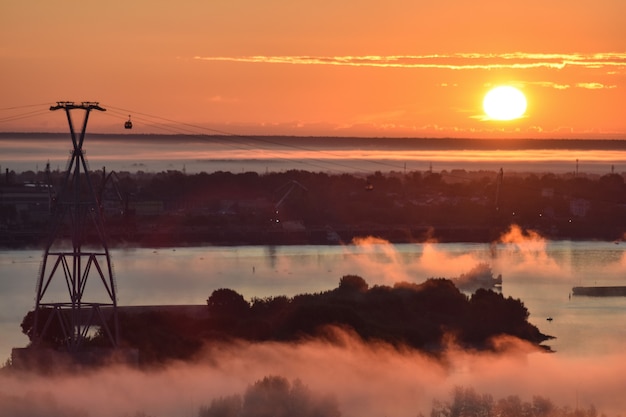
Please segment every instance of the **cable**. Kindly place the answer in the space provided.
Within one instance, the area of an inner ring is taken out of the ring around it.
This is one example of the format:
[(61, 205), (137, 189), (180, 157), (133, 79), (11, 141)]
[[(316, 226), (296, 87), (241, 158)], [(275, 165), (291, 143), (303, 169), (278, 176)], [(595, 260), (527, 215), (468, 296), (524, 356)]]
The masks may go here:
[[(289, 147), (295, 149), (304, 150), (319, 153), (329, 153), (302, 147), (264, 140), (254, 136), (244, 136), (224, 131), (204, 127), (187, 123), (180, 123), (173, 120), (157, 116), (153, 116), (138, 112), (133, 113), (132, 110), (124, 109), (118, 109), (108, 105), (106, 109), (113, 109), (112, 113), (116, 113), (120, 115), (132, 112), (134, 120), (149, 120), (144, 118), (135, 116), (137, 114), (190, 127), (188, 128), (173, 128), (170, 124), (157, 123), (159, 124), (149, 123), (148, 125), (154, 127), (176, 133), (181, 133), (181, 131), (190, 136), (200, 138), (204, 138), (209, 137), (215, 141), (237, 149), (246, 150), (256, 150), (259, 146), (245, 142), (259, 142), (268, 143), (277, 146)], [(372, 172), (370, 170), (366, 170), (344, 164), (331, 160), (322, 160), (314, 158), (310, 158), (306, 160), (277, 156), (280, 159), (310, 166), (325, 170), (329, 170), (328, 165), (342, 167), (343, 170), (336, 169), (337, 172), (343, 172), (347, 169), (365, 172)], [(205, 133), (199, 133), (191, 128), (202, 130), (206, 130), (215, 133), (209, 136)], [(240, 141), (235, 143), (225, 140), (226, 137)], [(289, 151), (272, 149), (273, 152), (286, 153)], [(310, 162), (315, 160), (317, 163)]]
[[(209, 137), (214, 141), (235, 149), (244, 150), (258, 150), (261, 143), (273, 146), (272, 152), (281, 154), (289, 155), (289, 149), (310, 152), (314, 154), (331, 156), (331, 159), (320, 159), (316, 158), (298, 159), (277, 155), (278, 159), (327, 171), (343, 172), (350, 171), (371, 174), (372, 170), (342, 163), (335, 159), (345, 159), (345, 156), (331, 152), (298, 145), (275, 141), (266, 137), (241, 135), (231, 132), (183, 122), (160, 116), (109, 105), (102, 105), (108, 111), (101, 113), (106, 116), (126, 120), (129, 114), (133, 115), (133, 120), (141, 122), (150, 127), (174, 134), (179, 134), (202, 139)], [(32, 117), (47, 113), (48, 109), (0, 118), (0, 123), (25, 118)], [(401, 171), (406, 170), (405, 166), (381, 161), (363, 159), (362, 163), (379, 166)], [(9, 110), (41, 106), (45, 104), (29, 104), (29, 105), (9, 107), (0, 110)], [(471, 180), (471, 179), (452, 174), (442, 173), (441, 175), (464, 180)]]
[[(203, 130), (206, 130), (214, 133), (232, 137), (237, 137), (246, 138), (257, 142), (261, 142), (278, 146), (287, 147), (300, 150), (303, 150), (321, 153), (336, 157), (340, 157), (342, 156), (326, 151), (322, 151), (305, 147), (272, 141), (258, 136), (242, 136), (234, 133), (187, 123), (181, 123), (179, 124)], [(179, 123), (176, 121), (158, 116), (153, 116), (143, 113), (137, 113), (148, 117), (152, 117), (175, 123)], [(378, 161), (369, 161), (371, 162), (396, 168), (401, 168), (396, 165), (388, 164)], [(128, 112), (132, 112), (132, 111), (124, 109), (118, 109)]]
[[(146, 120), (146, 125), (177, 134), (181, 134), (181, 130), (189, 133), (183, 133), (188, 137), (193, 137), (201, 139), (204, 138), (209, 138), (219, 143), (222, 143), (233, 148), (244, 150), (251, 150), (258, 149), (258, 147), (254, 147), (250, 145), (243, 144), (238, 146), (237, 143), (230, 142), (223, 139), (225, 135), (218, 136), (214, 135), (201, 134), (189, 129), (176, 129), (168, 125), (161, 123), (150, 123), (150, 121), (141, 117), (134, 117), (134, 120)], [(302, 164), (325, 170), (329, 170), (328, 166), (313, 163), (308, 160), (298, 160), (291, 158), (278, 156), (279, 159), (299, 164)], [(314, 159), (312, 160), (331, 165), (337, 165), (339, 164), (328, 161)], [(344, 168), (353, 168), (343, 164)], [(228, 136), (231, 138), (237, 138), (237, 136)], [(279, 150), (275, 152), (287, 152)], [(336, 172), (344, 172), (338, 170)]]
[(19, 106), (8, 107), (4, 108), (0, 108), (0, 111), (12, 110), (17, 109), (33, 107), (48, 106), (51, 104), (49, 103), (39, 103), (37, 104), (31, 104)]
[[(255, 136), (244, 136), (230, 132), (182, 122), (178, 122), (174, 120), (163, 117), (140, 112), (134, 112), (131, 110), (107, 105), (106, 108), (116, 110), (119, 112), (131, 113), (136, 118), (134, 115), (137, 114), (147, 117), (162, 120), (173, 123), (178, 124), (203, 131), (207, 131), (216, 134), (229, 137), (243, 139), (252, 142), (259, 142), (285, 148), (288, 148), (316, 153), (331, 156), (335, 158), (343, 158), (342, 156), (331, 152), (285, 143), (276, 142), (263, 137)], [(370, 173), (372, 171), (347, 165), (341, 163), (333, 160), (321, 160), (312, 158), (312, 160), (326, 164), (338, 166), (347, 169)], [(367, 163), (384, 166), (388, 168), (392, 168), (402, 170), (403, 167), (393, 164), (386, 163), (381, 161), (368, 160)], [(244, 144), (249, 148), (243, 148), (239, 147), (239, 149), (248, 149), (253, 148), (252, 145)], [(224, 142), (224, 143), (232, 146), (231, 142)], [(295, 162), (295, 160), (287, 158), (280, 158), (290, 160)], [(298, 162), (307, 164), (299, 159)], [(211, 137), (216, 139), (216, 136)], [(189, 131), (189, 129), (184, 130)]]
[(36, 110), (29, 112), (0, 118), (0, 123), (1, 123), (28, 118), (29, 118), (41, 115), (48, 113), (48, 111)]
[[(345, 172), (346, 169), (371, 174), (371, 170), (344, 164), (335, 160), (337, 157), (343, 160), (344, 156), (331, 152), (293, 144), (277, 142), (264, 137), (256, 136), (245, 136), (230, 132), (178, 121), (164, 117), (109, 105), (102, 105), (108, 110), (104, 115), (126, 119), (128, 114), (132, 114), (134, 120), (143, 121), (148, 126), (171, 133), (187, 135), (200, 138), (208, 136), (206, 132), (210, 132), (211, 139), (234, 148), (244, 150), (255, 150), (259, 148), (259, 143), (271, 145), (275, 147), (293, 149), (331, 156), (333, 159), (325, 159), (309, 158), (305, 160), (291, 158), (283, 156), (276, 156), (280, 159), (321, 169), (339, 172)], [(48, 111), (44, 110), (9, 116), (3, 119), (0, 118), (0, 123), (43, 115)], [(362, 160), (362, 162), (399, 170), (406, 169), (401, 166), (381, 161), (371, 160)], [(49, 105), (48, 103), (8, 107), (0, 110), (11, 110)], [(273, 153), (288, 153), (288, 150), (272, 149)], [(237, 140), (236, 144), (221, 138), (226, 137)], [(155, 123), (154, 120), (160, 120), (168, 123)], [(328, 166), (338, 167), (335, 171)]]
[[(287, 143), (282, 143), (258, 136), (246, 136), (226, 131), (178, 121), (164, 117), (112, 106), (105, 104), (106, 111), (103, 115), (124, 120), (132, 113), (133, 119), (145, 123), (145, 125), (171, 133), (204, 139), (209, 138), (219, 143), (241, 150), (259, 150), (259, 143), (332, 156), (334, 158), (342, 158), (342, 156), (335, 153)], [(371, 170), (342, 164), (333, 159), (327, 160), (311, 158), (305, 160), (291, 158), (284, 156), (277, 156), (276, 158), (296, 164), (305, 165), (323, 170), (343, 173), (347, 169), (353, 172), (371, 173)], [(49, 113), (49, 103), (41, 103), (1, 108), (0, 111), (6, 111), (45, 106), (45, 110), (36, 110), (0, 118), (0, 123), (34, 117)], [(362, 160), (367, 163), (402, 170), (400, 166), (380, 161)], [(445, 172), (441, 172), (440, 176), (466, 181), (472, 181), (472, 178)], [(538, 188), (518, 183), (517, 187), (536, 190)], [(603, 203), (611, 203), (594, 197), (587, 197), (587, 199)], [(289, 154), (289, 150), (282, 150), (272, 149), (273, 152)], [(341, 167), (334, 170), (328, 166)], [(560, 196), (559, 190), (554, 193)], [(154, 122), (158, 120), (163, 122)], [(210, 132), (210, 135), (204, 132)]]

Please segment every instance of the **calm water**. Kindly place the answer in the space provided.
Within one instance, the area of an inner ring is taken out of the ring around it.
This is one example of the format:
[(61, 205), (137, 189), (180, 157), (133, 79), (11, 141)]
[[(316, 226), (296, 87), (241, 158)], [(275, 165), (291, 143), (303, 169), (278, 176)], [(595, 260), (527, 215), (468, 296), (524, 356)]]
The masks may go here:
[[(83, 147), (92, 170), (106, 166), (108, 170), (136, 172), (159, 172), (167, 170), (184, 170), (189, 173), (225, 171), (236, 172), (279, 172), (293, 169), (334, 173), (345, 172), (370, 174), (374, 172), (405, 171), (498, 170), (502, 167), (505, 172), (542, 172), (561, 173), (578, 171), (582, 173), (599, 174), (626, 172), (626, 141), (534, 140), (530, 141), (498, 140), (485, 141), (475, 140), (358, 138), (230, 137), (216, 137), (185, 135), (88, 135)], [(43, 170), (49, 161), (51, 169), (65, 170), (71, 146), (69, 135), (13, 134), (3, 133), (0, 137), (0, 168), (18, 172)]]
[[(120, 305), (185, 304), (203, 304), (214, 289), (232, 288), (247, 298), (317, 292), (335, 288), (343, 274), (359, 274), (371, 285), (380, 284), (391, 285), (398, 281), (421, 282), (430, 277), (455, 277), (469, 270), (479, 262), (489, 262), (494, 273), (503, 275), (503, 295), (523, 300), (531, 315), (530, 319), (542, 332), (558, 337), (549, 343), (561, 356), (600, 356), (621, 351), (626, 340), (626, 297), (606, 298), (576, 297), (569, 295), (573, 285), (626, 285), (625, 269), (626, 265), (625, 245), (605, 242), (548, 242), (537, 239), (493, 246), (485, 244), (406, 244), (394, 245), (382, 243), (341, 246), (289, 246), (201, 247), (166, 249), (135, 249), (113, 250), (113, 257)], [(22, 317), (34, 306), (35, 284), (42, 253), (38, 250), (0, 251), (0, 357), (2, 361), (9, 357), (11, 348), (28, 344), (19, 327)], [(53, 301), (64, 301), (68, 298), (61, 284), (49, 290)]]

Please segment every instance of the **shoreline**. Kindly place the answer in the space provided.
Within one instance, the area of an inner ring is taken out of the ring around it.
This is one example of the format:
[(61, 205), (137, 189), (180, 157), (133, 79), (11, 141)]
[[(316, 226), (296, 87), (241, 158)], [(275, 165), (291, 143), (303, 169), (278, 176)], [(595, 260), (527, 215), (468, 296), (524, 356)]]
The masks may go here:
[[(358, 239), (375, 238), (392, 244), (450, 243), (462, 243), (495, 244), (509, 230), (489, 228), (451, 228), (434, 230), (428, 227), (414, 228), (370, 228), (366, 229), (344, 228), (333, 229), (331, 233), (327, 228), (316, 228), (295, 232), (267, 230), (246, 231), (226, 237), (230, 232), (219, 231), (211, 233), (185, 233), (177, 232), (175, 236), (160, 234), (144, 235), (135, 240), (109, 236), (108, 249), (133, 248), (177, 248), (222, 246), (227, 247), (250, 246), (293, 246), (302, 245), (337, 246), (348, 245)], [(0, 243), (0, 250), (44, 250), (44, 236), (20, 234), (19, 240), (13, 240), (11, 234), (3, 234)], [(560, 238), (544, 237), (551, 241), (596, 241), (619, 244), (620, 240), (602, 236), (581, 236), (574, 238), (565, 236)], [(90, 246), (86, 241), (85, 246)]]

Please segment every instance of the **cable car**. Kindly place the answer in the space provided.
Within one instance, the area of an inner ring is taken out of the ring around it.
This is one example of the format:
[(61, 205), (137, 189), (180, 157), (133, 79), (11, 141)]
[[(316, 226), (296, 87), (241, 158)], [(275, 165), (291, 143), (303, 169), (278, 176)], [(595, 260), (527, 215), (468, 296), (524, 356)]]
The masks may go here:
[(130, 116), (129, 114), (129, 119), (126, 121), (124, 125), (125, 129), (132, 129), (132, 123), (130, 117)]

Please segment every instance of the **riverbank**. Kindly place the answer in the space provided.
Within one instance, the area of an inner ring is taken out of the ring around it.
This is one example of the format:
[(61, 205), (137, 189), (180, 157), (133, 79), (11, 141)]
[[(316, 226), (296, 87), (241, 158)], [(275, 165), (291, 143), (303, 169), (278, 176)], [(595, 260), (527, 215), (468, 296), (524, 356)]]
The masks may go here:
[[(109, 177), (105, 170), (92, 173), (107, 235), (112, 246), (162, 247), (167, 246), (328, 244), (349, 243), (355, 238), (373, 236), (395, 243), (434, 241), (493, 243), (514, 224), (525, 230), (533, 230), (549, 240), (620, 240), (626, 228), (626, 186), (623, 175), (610, 174), (597, 178), (575, 175), (516, 176), (493, 171), (436, 173), (420, 172), (361, 175), (332, 175), (302, 171), (294, 171), (261, 175), (250, 172), (236, 174), (228, 172), (188, 175), (183, 172), (171, 171), (149, 175), (117, 174)], [(52, 213), (59, 204), (71, 204), (37, 179), (39, 174), (30, 177), (9, 175), (0, 186), (0, 246), (16, 248), (40, 246), (53, 220)], [(58, 227), (57, 238), (70, 237), (70, 231)], [(62, 174), (52, 172), (52, 182), (62, 183)], [(86, 240), (96, 231), (85, 229)]]
[[(247, 227), (223, 227), (212, 229), (201, 227), (164, 230), (138, 231), (129, 234), (121, 231), (108, 234), (108, 243), (110, 248), (125, 248), (129, 247), (146, 248), (179, 247), (212, 246), (255, 246), (278, 245), (340, 245), (349, 244), (358, 239), (373, 237), (395, 244), (437, 242), (442, 243), (493, 243), (509, 232), (511, 228), (481, 227), (446, 227), (434, 228), (425, 226), (397, 225), (358, 227), (353, 226), (299, 227), (295, 229)], [(43, 248), (46, 236), (39, 231), (21, 231), (5, 231), (0, 237), (0, 248), (9, 249), (34, 249)], [(614, 233), (582, 233), (563, 235), (544, 233), (540, 230), (535, 230), (550, 240), (619, 242)]]
[[(109, 248), (139, 247), (143, 248), (205, 246), (288, 245), (330, 245), (351, 243), (355, 238), (374, 237), (394, 243), (420, 243), (433, 240), (444, 242), (463, 242), (486, 243), (497, 237), (491, 229), (450, 229), (434, 231), (429, 228), (420, 228), (405, 226), (393, 226), (391, 227), (369, 227), (365, 228), (345, 227), (332, 228), (328, 227), (300, 228), (300, 230), (289, 230), (270, 228), (222, 228), (215, 230), (198, 229), (192, 230), (157, 230), (150, 232), (136, 232), (129, 236), (125, 233), (109, 233)], [(45, 235), (37, 231), (7, 231), (0, 236), (0, 248), (11, 249), (30, 249), (43, 247)]]

